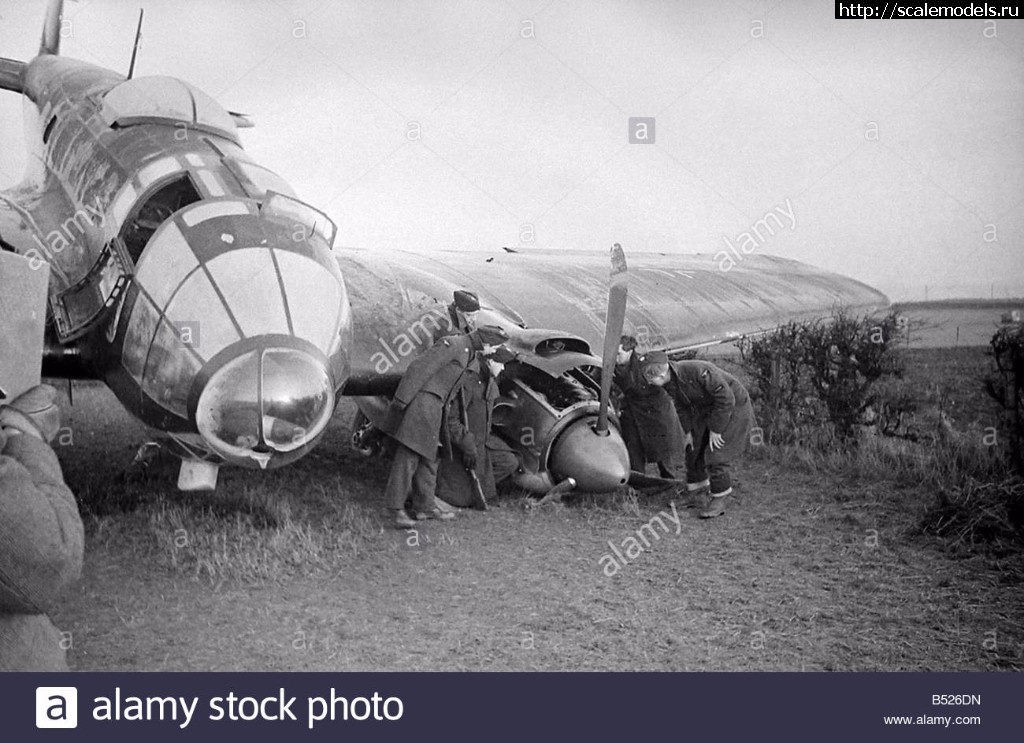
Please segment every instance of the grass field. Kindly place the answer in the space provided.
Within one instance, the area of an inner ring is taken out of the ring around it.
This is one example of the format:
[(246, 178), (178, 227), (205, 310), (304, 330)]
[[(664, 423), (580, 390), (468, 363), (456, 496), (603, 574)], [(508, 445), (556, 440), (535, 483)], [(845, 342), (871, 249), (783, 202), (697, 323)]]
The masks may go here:
[[(294, 466), (266, 473), (224, 469), (217, 493), (183, 495), (174, 490), (175, 463), (159, 460), (145, 473), (123, 474), (145, 435), (101, 385), (77, 385), (60, 456), (85, 514), (87, 546), (84, 576), (71, 590), (54, 621), (74, 638), (68, 661), (78, 670), (838, 670), (1024, 670), (1024, 560), (1020, 554), (953, 551), (945, 541), (920, 534), (921, 516), (935, 500), (935, 489), (874, 476), (849, 477), (757, 450), (738, 466), (738, 494), (725, 517), (705, 522), (681, 508), (672, 491), (656, 495), (627, 493), (577, 496), (566, 504), (529, 510), (523, 497), (508, 493), (488, 511), (461, 513), (453, 523), (430, 523), (414, 533), (393, 530), (382, 513), (387, 462), (363, 459), (346, 446), (352, 404), (343, 402), (321, 447)], [(973, 382), (988, 361), (979, 349), (910, 352), (910, 372), (920, 384), (949, 385), (963, 415), (953, 415), (958, 428), (995, 415)], [(608, 557), (648, 522), (646, 550), (616, 558), (612, 577)]]
[(894, 306), (909, 322), (908, 345), (912, 348), (948, 348), (968, 346), (987, 346), (999, 326), (1002, 314), (1022, 309), (1024, 302), (1001, 301), (962, 300), (908, 303)]

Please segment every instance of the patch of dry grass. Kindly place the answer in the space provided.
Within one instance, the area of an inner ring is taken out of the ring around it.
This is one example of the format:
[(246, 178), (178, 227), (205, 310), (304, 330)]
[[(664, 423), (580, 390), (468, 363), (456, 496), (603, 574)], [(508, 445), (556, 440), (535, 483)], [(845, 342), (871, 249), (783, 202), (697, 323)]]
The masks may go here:
[(392, 529), (382, 511), (386, 467), (348, 452), (343, 413), (320, 448), (295, 466), (267, 473), (224, 471), (217, 493), (184, 495), (174, 491), (173, 471), (128, 484), (117, 479), (117, 467), (101, 460), (107, 450), (130, 462), (132, 449), (116, 420), (64, 462), (71, 479), (89, 483), (89, 491), (123, 507), (88, 516), (86, 572), (57, 614), (57, 625), (75, 632), (71, 666), (81, 670), (207, 670), (362, 671), (389, 670), (932, 670), (1021, 670), (1024, 666), (1024, 584), (1015, 578), (1021, 555), (1007, 555), (998, 562), (936, 549), (942, 542), (915, 530), (936, 492), (929, 486), (870, 477), (871, 467), (858, 476), (812, 459), (803, 464), (762, 447), (736, 467), (737, 493), (724, 517), (704, 522), (680, 508), (681, 523), (610, 577), (602, 572), (601, 556), (673, 502), (674, 493), (575, 494), (563, 504), (528, 510), (523, 494), (504, 494), (485, 512), (460, 513), (454, 522), (428, 522), (413, 532)]
[(970, 482), (959, 488), (940, 491), (937, 504), (926, 513), (923, 523), (925, 533), (934, 534), (947, 540), (954, 551), (961, 553), (970, 553), (983, 546), (997, 557), (1019, 554), (1024, 543), (1024, 482), (1017, 480), (1007, 480), (1000, 482)]

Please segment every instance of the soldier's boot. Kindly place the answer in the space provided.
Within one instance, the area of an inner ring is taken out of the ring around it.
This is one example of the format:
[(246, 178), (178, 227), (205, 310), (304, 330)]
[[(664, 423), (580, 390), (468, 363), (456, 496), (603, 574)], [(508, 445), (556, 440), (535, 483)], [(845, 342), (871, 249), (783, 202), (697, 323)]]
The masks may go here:
[(455, 513), (451, 511), (445, 511), (435, 506), (434, 508), (426, 511), (418, 511), (416, 514), (416, 519), (421, 521), (430, 519), (446, 521), (455, 519)]
[(407, 513), (404, 508), (402, 509), (393, 509), (395, 528), (402, 529), (406, 529), (416, 527), (416, 522)]
[(717, 517), (725, 514), (726, 510), (725, 506), (727, 497), (732, 491), (732, 487), (721, 493), (711, 493), (710, 498), (703, 511), (699, 514), (700, 518), (705, 519)]
[(699, 508), (703, 509), (706, 504), (707, 497), (710, 491), (710, 481), (706, 479), (702, 481), (693, 483), (687, 483), (686, 488), (686, 499), (684, 502), (684, 507), (690, 509)]

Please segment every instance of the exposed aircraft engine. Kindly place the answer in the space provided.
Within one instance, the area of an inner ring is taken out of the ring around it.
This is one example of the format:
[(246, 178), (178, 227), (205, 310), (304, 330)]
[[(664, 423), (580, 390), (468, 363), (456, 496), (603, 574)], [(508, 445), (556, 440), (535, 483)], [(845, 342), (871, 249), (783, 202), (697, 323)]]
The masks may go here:
[(627, 483), (630, 469), (625, 446), (617, 427), (613, 426), (603, 435), (594, 430), (599, 411), (597, 393), (574, 375), (589, 379), (580, 372), (572, 371), (553, 377), (525, 364), (509, 364), (510, 379), (501, 385), (502, 395), (494, 409), (494, 429), (527, 459), (526, 468), (531, 471), (550, 471), (556, 482), (572, 477), (580, 489), (597, 492), (611, 491)]

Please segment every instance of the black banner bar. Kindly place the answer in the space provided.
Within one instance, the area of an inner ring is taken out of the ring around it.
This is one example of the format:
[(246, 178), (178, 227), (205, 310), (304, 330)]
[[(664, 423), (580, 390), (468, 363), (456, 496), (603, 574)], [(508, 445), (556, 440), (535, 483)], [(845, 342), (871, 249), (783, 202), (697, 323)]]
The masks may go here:
[(509, 741), (570, 740), (618, 741), (654, 736), (667, 740), (783, 740), (964, 741), (1017, 739), (1020, 733), (1024, 678), (1021, 674), (787, 674), (783, 673), (629, 674), (284, 674), (168, 674), (82, 673), (78, 674), (7, 674), (0, 677), (0, 713), (4, 740), (19, 741), (81, 737), (112, 743), (119, 741), (217, 741), (344, 740), (405, 741), (421, 739)]

